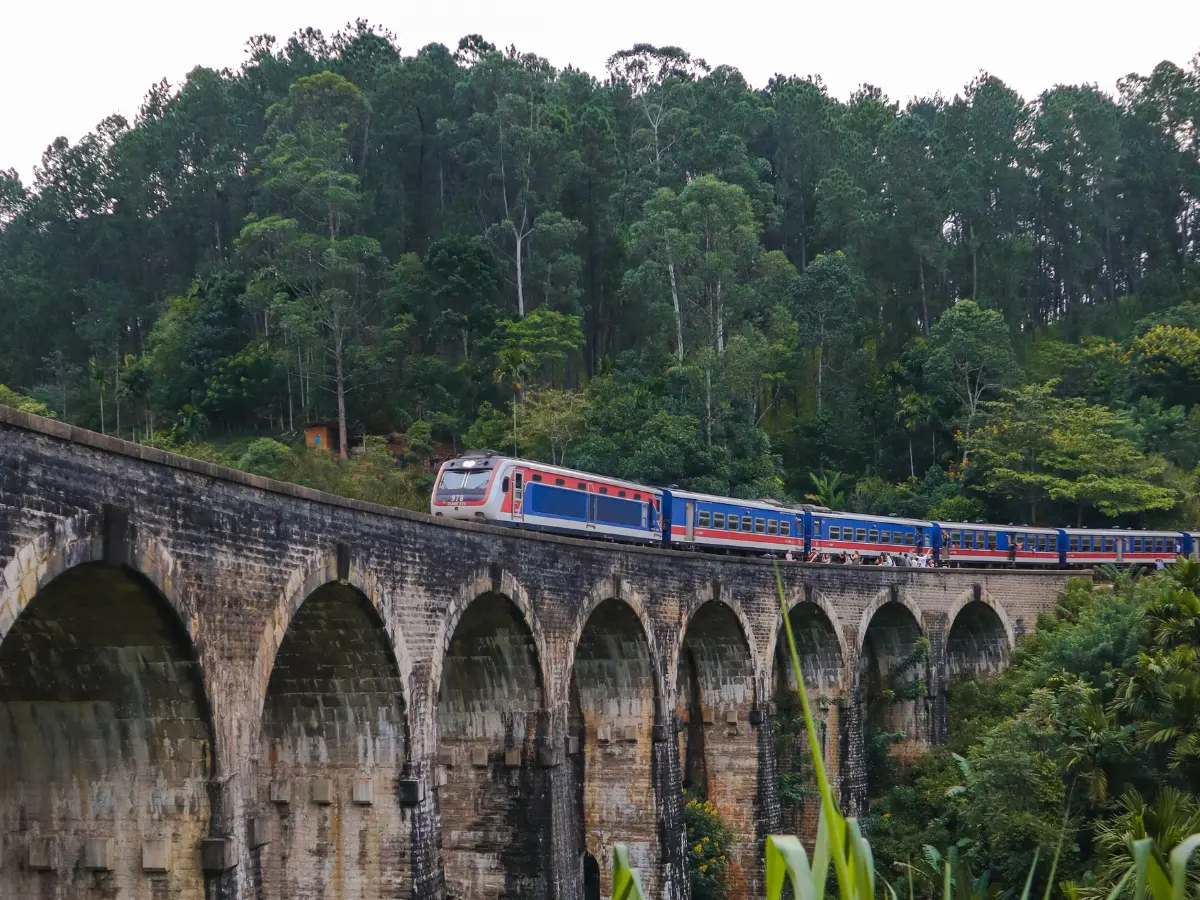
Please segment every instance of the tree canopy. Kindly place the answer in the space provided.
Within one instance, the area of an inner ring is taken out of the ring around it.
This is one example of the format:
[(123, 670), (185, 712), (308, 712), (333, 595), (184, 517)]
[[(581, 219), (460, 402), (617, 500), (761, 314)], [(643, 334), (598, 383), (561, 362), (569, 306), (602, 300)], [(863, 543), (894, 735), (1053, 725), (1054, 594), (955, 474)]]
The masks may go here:
[(601, 78), (474, 35), (405, 52), (388, 32), (360, 21), (331, 36), (308, 28), (284, 40), (255, 36), (237, 70), (193, 69), (180, 85), (152, 84), (134, 120), (110, 115), (79, 142), (51, 141), (28, 186), (10, 170), (0, 177), (0, 381), (61, 418), (136, 440), (182, 445), (252, 436), (293, 441), (305, 422), (337, 422), (342, 446), (415, 427), (420, 447), (483, 443), (605, 473), (747, 496), (802, 497), (832, 483), (857, 508), (1086, 524), (1195, 525), (1200, 508), (1200, 152), (1200, 59), (1125, 78), (1114, 93), (1067, 84), (1024, 99), (997, 77), (983, 73), (955, 96), (894, 101), (869, 84), (840, 100), (816, 77), (778, 76), (762, 87), (677, 47), (641, 44), (613, 53)]

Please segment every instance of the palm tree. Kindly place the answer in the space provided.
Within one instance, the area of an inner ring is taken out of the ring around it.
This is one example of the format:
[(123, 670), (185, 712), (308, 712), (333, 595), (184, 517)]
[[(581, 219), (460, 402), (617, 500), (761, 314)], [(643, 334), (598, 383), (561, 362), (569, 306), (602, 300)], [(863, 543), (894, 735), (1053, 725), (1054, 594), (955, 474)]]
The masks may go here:
[(844, 507), (846, 499), (846, 492), (844, 488), (848, 486), (848, 480), (844, 474), (836, 471), (831, 471), (827, 473), (808, 473), (814, 487), (814, 492), (805, 494), (805, 498), (813, 503), (833, 509)]

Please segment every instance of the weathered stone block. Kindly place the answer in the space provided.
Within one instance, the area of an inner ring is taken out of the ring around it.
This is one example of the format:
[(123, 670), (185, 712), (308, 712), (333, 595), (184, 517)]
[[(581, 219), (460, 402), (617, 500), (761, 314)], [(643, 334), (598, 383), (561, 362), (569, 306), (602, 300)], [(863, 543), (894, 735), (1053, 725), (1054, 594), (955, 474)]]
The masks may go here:
[(277, 830), (275, 820), (269, 816), (257, 816), (250, 819), (248, 823), (247, 836), (248, 846), (253, 849), (263, 846), (277, 839)]
[(235, 848), (232, 839), (226, 838), (209, 838), (201, 840), (200, 845), (201, 866), (204, 871), (211, 874), (221, 873), (235, 868), (237, 864)]
[(269, 791), (270, 801), (275, 804), (284, 805), (290, 804), (292, 799), (292, 785), (290, 781), (282, 780), (275, 780), (271, 782)]
[(550, 747), (543, 747), (538, 749), (537, 754), (537, 763), (539, 767), (546, 768), (551, 768), (559, 765), (561, 760), (558, 748)]
[(511, 768), (519, 768), (522, 763), (522, 750), (519, 748), (507, 748), (505, 751), (505, 766)]
[(374, 781), (370, 778), (360, 778), (355, 781), (353, 788), (352, 802), (357, 805), (364, 806), (371, 806), (374, 802)]
[(147, 873), (158, 874), (170, 871), (170, 855), (171, 843), (169, 839), (159, 838), (144, 840), (142, 844), (142, 870)]
[(626, 725), (623, 730), (623, 740), (627, 742), (636, 742), (638, 739), (638, 727), (635, 725)]
[(597, 741), (601, 743), (607, 743), (611, 741), (612, 728), (607, 725), (602, 725), (597, 728)]
[(401, 779), (398, 785), (400, 804), (407, 806), (413, 806), (424, 802), (425, 796), (425, 786), (424, 782), (418, 779)]
[(89, 838), (84, 842), (83, 859), (83, 867), (88, 870), (95, 871), (109, 871), (111, 868), (112, 838)]
[(49, 871), (57, 868), (57, 839), (53, 837), (43, 837), (39, 838), (31, 838), (27, 849), (26, 862), (27, 868), (34, 871)]
[(438, 750), (438, 764), (447, 767), (453, 767), (456, 763), (457, 754), (455, 748), (443, 746)]
[(472, 749), (471, 757), (473, 766), (478, 767), (486, 767), (488, 764), (488, 753), (486, 748), (477, 747)]
[(333, 781), (328, 778), (318, 778), (313, 780), (312, 785), (312, 803), (319, 805), (329, 805), (333, 803), (334, 797)]

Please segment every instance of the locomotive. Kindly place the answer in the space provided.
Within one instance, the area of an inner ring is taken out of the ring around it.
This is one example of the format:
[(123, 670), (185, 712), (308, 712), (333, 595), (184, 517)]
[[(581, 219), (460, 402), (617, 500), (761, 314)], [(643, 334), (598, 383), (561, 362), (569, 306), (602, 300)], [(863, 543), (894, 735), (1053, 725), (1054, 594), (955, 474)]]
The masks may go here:
[(1154, 565), (1171, 562), (1178, 555), (1198, 557), (1200, 532), (1147, 530), (1055, 528), (921, 520), (835, 511), (808, 504), (790, 506), (771, 500), (744, 500), (669, 487), (659, 488), (485, 451), (473, 451), (446, 462), (439, 469), (429, 508), (434, 516), (597, 539), (713, 552), (781, 556), (790, 551), (799, 558), (827, 559), (849, 553), (870, 561), (884, 554), (928, 558), (940, 564), (1088, 567), (1100, 564)]

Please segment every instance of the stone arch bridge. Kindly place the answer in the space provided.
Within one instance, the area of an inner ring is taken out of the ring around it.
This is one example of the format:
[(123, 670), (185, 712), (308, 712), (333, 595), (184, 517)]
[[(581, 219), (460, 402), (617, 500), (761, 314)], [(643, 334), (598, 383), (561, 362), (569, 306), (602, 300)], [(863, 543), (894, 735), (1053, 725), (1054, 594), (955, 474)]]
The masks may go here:
[[(774, 733), (789, 697), (774, 567), (767, 561), (634, 548), (452, 524), (233, 472), (0, 407), (0, 896), (7, 898), (444, 898), (588, 898), (606, 895), (611, 845), (628, 843), (653, 897), (685, 898), (683, 788), (702, 792), (724, 810), (736, 837), (731, 872), (735, 896), (755, 894), (764, 835), (785, 827), (811, 833), (813, 812), (780, 802), (778, 775), (798, 762)], [(869, 714), (905, 736), (900, 755), (941, 739), (948, 679), (1001, 667), (1014, 640), (1054, 603), (1068, 573), (786, 566), (782, 580), (809, 687), (819, 701), (826, 756), (851, 812), (864, 803), (863, 720)], [(919, 681), (901, 702), (877, 703), (884, 690)]]

